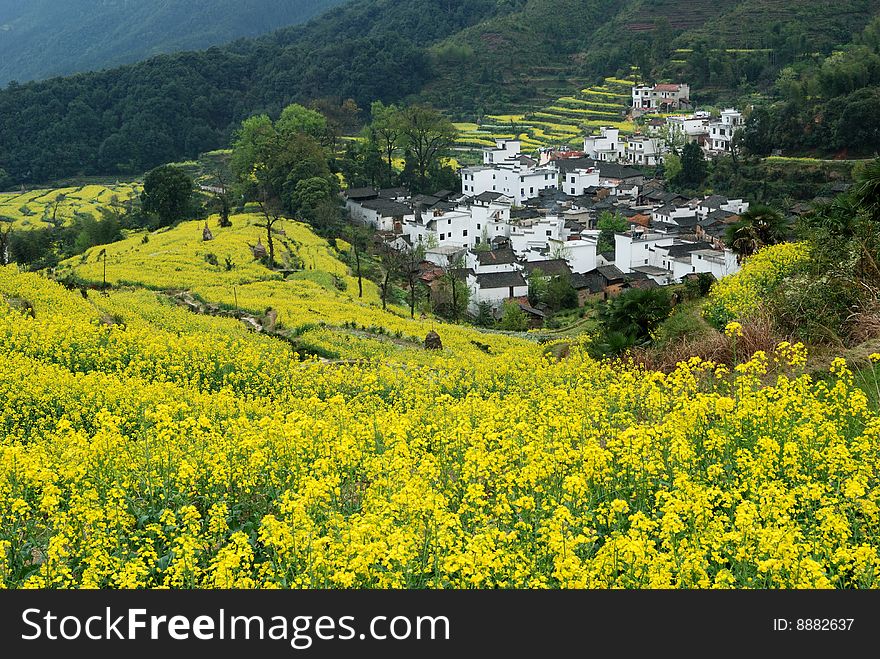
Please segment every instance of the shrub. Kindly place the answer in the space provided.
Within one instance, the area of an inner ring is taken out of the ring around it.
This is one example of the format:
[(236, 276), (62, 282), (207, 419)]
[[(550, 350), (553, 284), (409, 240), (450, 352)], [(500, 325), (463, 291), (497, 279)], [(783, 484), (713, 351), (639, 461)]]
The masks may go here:
[(764, 299), (773, 292), (782, 280), (795, 272), (804, 265), (809, 257), (809, 246), (805, 243), (783, 243), (762, 249), (746, 260), (740, 272), (713, 285), (709, 294), (709, 300), (704, 309), (703, 314), (707, 321), (717, 329), (722, 329), (732, 320), (744, 320), (758, 312)]

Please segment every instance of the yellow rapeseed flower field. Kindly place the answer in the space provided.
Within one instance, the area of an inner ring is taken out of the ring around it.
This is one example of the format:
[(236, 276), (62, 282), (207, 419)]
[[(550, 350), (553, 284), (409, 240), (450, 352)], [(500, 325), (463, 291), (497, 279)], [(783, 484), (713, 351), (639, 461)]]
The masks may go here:
[[(200, 222), (109, 245), (107, 277), (117, 288), (85, 297), (40, 275), (0, 267), (0, 584), (12, 588), (583, 588), (866, 588), (879, 586), (880, 421), (843, 360), (835, 361), (825, 379), (803, 373), (804, 346), (783, 344), (773, 354), (758, 353), (731, 369), (694, 358), (668, 375), (588, 357), (584, 342), (572, 342), (561, 360), (535, 341), (408, 317), (402, 309), (382, 312), (372, 286), (361, 299), (334, 248), (297, 223), (283, 222), (286, 239), (307, 268), (285, 280), (248, 259), (248, 246), (261, 235), (254, 216), (235, 216), (232, 229), (213, 229), (216, 240), (202, 244)], [(273, 306), (291, 342), (251, 332), (235, 319), (195, 314), (174, 305), (166, 291), (185, 288), (205, 301), (232, 306), (235, 286), (239, 307), (257, 313)], [(97, 283), (103, 275), (95, 250), (64, 265), (67, 273)], [(419, 343), (431, 327), (442, 335), (443, 351), (425, 351)], [(345, 361), (319, 359), (300, 348), (305, 344), (337, 352)], [(208, 249), (220, 258), (220, 267), (204, 261)], [(236, 264), (227, 272), (221, 262), (228, 255)], [(345, 281), (346, 291), (319, 277)]]

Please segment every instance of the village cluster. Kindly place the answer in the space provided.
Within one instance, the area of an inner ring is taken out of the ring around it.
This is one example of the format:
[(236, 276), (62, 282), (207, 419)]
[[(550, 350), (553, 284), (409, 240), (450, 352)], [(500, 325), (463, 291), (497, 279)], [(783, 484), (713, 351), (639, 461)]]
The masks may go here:
[[(344, 192), (350, 220), (373, 227), (389, 248), (404, 250), (420, 245), (424, 250), (422, 281), (429, 286), (449, 268), (469, 287), (471, 312), (484, 302), (497, 312), (505, 301), (513, 298), (528, 312), (537, 313), (528, 304), (528, 278), (538, 271), (545, 277), (567, 276), (582, 302), (594, 296), (605, 298), (627, 288), (667, 286), (706, 272), (719, 280), (738, 271), (737, 256), (723, 244), (726, 228), (748, 210), (749, 202), (714, 195), (694, 200), (665, 190), (662, 181), (650, 178), (641, 168), (657, 165), (674, 145), (697, 141), (709, 155), (731, 151), (734, 133), (742, 124), (742, 115), (737, 110), (725, 110), (717, 120), (708, 113), (674, 114), (647, 122), (644, 134), (622, 137), (616, 128), (602, 127), (598, 135), (585, 137), (582, 152), (566, 148), (544, 149), (535, 157), (522, 153), (519, 140), (497, 140), (495, 146), (483, 149), (483, 164), (461, 168), (461, 190), (411, 196), (403, 189), (354, 188)], [(676, 112), (690, 107), (688, 85), (662, 85), (633, 87), (633, 114)], [(601, 244), (598, 220), (606, 211), (625, 219), (629, 229), (615, 233), (613, 246)]]

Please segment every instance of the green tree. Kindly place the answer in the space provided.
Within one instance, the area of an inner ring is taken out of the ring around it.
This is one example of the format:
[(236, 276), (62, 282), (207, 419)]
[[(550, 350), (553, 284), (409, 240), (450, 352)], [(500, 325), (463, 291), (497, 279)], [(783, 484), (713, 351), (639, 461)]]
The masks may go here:
[(600, 317), (607, 332), (619, 334), (630, 337), (636, 342), (643, 343), (649, 341), (651, 334), (656, 327), (671, 314), (673, 308), (670, 296), (666, 290), (661, 288), (647, 289), (636, 288), (627, 290), (608, 302), (600, 313)]
[(385, 106), (381, 101), (375, 101), (371, 107), (372, 121), (370, 127), (371, 133), (375, 138), (375, 142), (380, 152), (386, 160), (387, 166), (385, 180), (390, 186), (393, 182), (394, 178), (393, 159), (403, 139), (403, 122), (400, 110), (394, 105)]
[(750, 209), (741, 215), (739, 221), (727, 227), (726, 240), (727, 244), (737, 255), (740, 260), (753, 254), (763, 247), (780, 243), (786, 239), (788, 232), (788, 224), (784, 217), (779, 211), (764, 205), (752, 205)]
[(510, 300), (506, 300), (503, 305), (503, 312), (502, 317), (499, 323), (499, 328), (506, 331), (511, 331), (522, 332), (528, 330), (528, 318), (517, 302)]
[(703, 151), (697, 143), (693, 142), (687, 144), (682, 148), (681, 159), (681, 170), (676, 176), (674, 183), (686, 189), (697, 189), (702, 185), (706, 178), (707, 174), (707, 165)]
[(474, 322), (478, 326), (485, 328), (490, 328), (495, 324), (495, 320), (492, 314), (492, 310), (491, 305), (487, 302), (483, 301), (478, 304), (476, 317)]
[(571, 284), (570, 276), (562, 274), (552, 277), (548, 284), (546, 296), (546, 302), (554, 312), (564, 309), (578, 308), (579, 300), (577, 292)]
[(156, 168), (149, 172), (145, 178), (141, 199), (144, 211), (157, 216), (159, 221), (159, 226), (169, 226), (185, 219), (192, 209), (193, 180), (179, 168), (169, 165), (165, 165)]
[(310, 109), (298, 104), (293, 104), (285, 107), (275, 125), (275, 129), (284, 137), (290, 137), (297, 134), (304, 134), (309, 136), (319, 143), (329, 145), (328, 141), (330, 133), (326, 117), (316, 110)]
[(457, 131), (451, 122), (440, 112), (428, 106), (412, 105), (401, 111), (401, 131), (405, 140), (407, 151), (411, 154), (415, 170), (416, 182), (418, 191), (425, 192), (429, 172), (433, 166), (438, 166), (440, 158), (448, 154), (455, 142)]
[(546, 302), (549, 285), (549, 279), (540, 268), (535, 268), (529, 274), (527, 278), (528, 282), (528, 296), (529, 302), (532, 306)]
[(265, 115), (250, 118), (243, 122), (233, 144), (231, 168), (246, 199), (259, 202), (271, 210), (269, 215), (286, 213), (301, 216), (306, 222), (315, 223), (319, 207), (326, 211), (327, 203), (335, 200), (339, 185), (337, 178), (330, 170), (325, 151), (314, 137), (306, 131), (315, 131), (318, 123), (314, 111), (290, 106), (287, 116), (276, 125)]
[(600, 215), (597, 221), (597, 227), (600, 231), (597, 249), (598, 253), (613, 252), (615, 248), (615, 233), (624, 232), (629, 229), (629, 225), (625, 217), (618, 213), (605, 210)]

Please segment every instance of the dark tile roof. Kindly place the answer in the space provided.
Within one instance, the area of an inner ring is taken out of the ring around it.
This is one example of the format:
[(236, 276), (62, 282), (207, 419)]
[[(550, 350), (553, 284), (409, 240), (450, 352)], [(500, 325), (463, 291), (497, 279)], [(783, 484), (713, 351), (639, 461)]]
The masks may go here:
[(626, 283), (629, 288), (648, 289), (658, 288), (659, 284), (654, 280), (649, 278), (643, 279), (634, 279)]
[(597, 164), (601, 177), (614, 179), (625, 180), (636, 178), (642, 178), (646, 175), (639, 170), (627, 166), (614, 163), (601, 162)]
[(519, 307), (526, 313), (535, 316), (539, 318), (546, 318), (546, 313), (531, 306), (526, 303), (522, 302), (518, 302)]
[(600, 289), (594, 284), (591, 285), (591, 279), (580, 273), (573, 273), (570, 278), (570, 285), (577, 290), (589, 289), (593, 292), (599, 292)]
[(394, 217), (411, 215), (413, 211), (408, 205), (388, 199), (377, 198), (363, 201), (361, 205), (365, 208), (376, 211), (381, 217)]
[(527, 286), (526, 282), (521, 273), (517, 271), (482, 274), (476, 276), (478, 286), (483, 289), (518, 287)]
[[(684, 243), (674, 244), (665, 249), (668, 249), (668, 256), (673, 258), (687, 255), (694, 251), (708, 249), (712, 249), (712, 245), (706, 242), (699, 242), (697, 243)], [(658, 249), (664, 249), (663, 247), (658, 247)]]
[(379, 197), (391, 199), (404, 197), (405, 198), (410, 196), (408, 190), (403, 187), (397, 187), (395, 188), (390, 188), (380, 189), (378, 192)]
[(690, 228), (695, 226), (699, 223), (698, 219), (696, 215), (688, 215), (684, 216), (680, 216), (672, 217), (671, 221), (676, 223), (679, 227), (686, 228)]
[(454, 268), (449, 270), (449, 273), (456, 279), (460, 281), (466, 281), (468, 276), (475, 276), (474, 270), (470, 268)]
[(700, 201), (700, 206), (712, 209), (720, 208), (721, 205), (728, 203), (728, 198), (720, 195), (712, 195)]
[(541, 217), (543, 215), (535, 208), (518, 208), (514, 209), (511, 209), (510, 214), (511, 219), (528, 219)]
[(624, 273), (614, 265), (607, 266), (601, 266), (596, 268), (597, 272), (610, 282), (618, 280), (623, 280), (625, 277)]
[(411, 203), (414, 207), (417, 204), (421, 204), (423, 208), (431, 208), (442, 200), (437, 197), (429, 195), (417, 195), (412, 198)]
[(723, 222), (729, 218), (734, 216), (735, 214), (731, 212), (719, 209), (710, 212), (703, 221), (699, 222), (700, 226), (706, 227), (718, 222)]
[(524, 269), (527, 274), (531, 274), (536, 270), (540, 270), (544, 275), (549, 276), (567, 275), (571, 276), (572, 272), (566, 260), (562, 259), (551, 259), (540, 261), (532, 261), (524, 263)]
[(444, 189), (434, 193), (432, 196), (437, 198), (441, 200), (445, 200), (454, 194), (453, 191)]
[(512, 249), (508, 248), (502, 248), (493, 250), (480, 252), (477, 253), (477, 260), (480, 265), (507, 264), (511, 264), (517, 261), (516, 255)]
[(500, 193), (492, 191), (488, 191), (481, 193), (473, 198), (476, 201), (484, 203), (489, 203), (495, 201), (504, 195)]
[(357, 201), (360, 200), (374, 199), (379, 196), (379, 192), (375, 188), (369, 187), (364, 188), (353, 188), (344, 192), (345, 198)]

